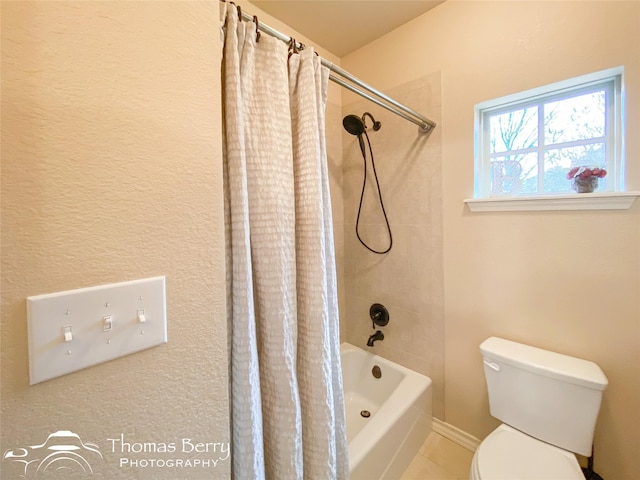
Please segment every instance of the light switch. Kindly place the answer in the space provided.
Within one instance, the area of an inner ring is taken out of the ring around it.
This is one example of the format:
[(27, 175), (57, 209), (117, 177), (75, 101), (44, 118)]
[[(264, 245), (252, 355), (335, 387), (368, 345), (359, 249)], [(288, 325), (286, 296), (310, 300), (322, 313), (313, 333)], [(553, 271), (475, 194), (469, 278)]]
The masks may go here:
[(104, 332), (108, 332), (112, 330), (113, 326), (113, 319), (112, 315), (107, 315), (103, 317), (103, 330)]
[(28, 297), (27, 302), (27, 312), (29, 348), (30, 384), (34, 384), (165, 343), (167, 339), (165, 276), (151, 278)]

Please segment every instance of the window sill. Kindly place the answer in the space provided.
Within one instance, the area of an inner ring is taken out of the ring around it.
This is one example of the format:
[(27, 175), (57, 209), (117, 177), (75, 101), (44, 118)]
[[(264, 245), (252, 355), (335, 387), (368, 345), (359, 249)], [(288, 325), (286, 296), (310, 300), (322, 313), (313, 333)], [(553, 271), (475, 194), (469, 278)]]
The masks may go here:
[(640, 190), (631, 192), (613, 192), (544, 196), (476, 199), (465, 199), (464, 202), (472, 212), (509, 211), (533, 211), (556, 210), (610, 210), (629, 209), (636, 198), (640, 196)]

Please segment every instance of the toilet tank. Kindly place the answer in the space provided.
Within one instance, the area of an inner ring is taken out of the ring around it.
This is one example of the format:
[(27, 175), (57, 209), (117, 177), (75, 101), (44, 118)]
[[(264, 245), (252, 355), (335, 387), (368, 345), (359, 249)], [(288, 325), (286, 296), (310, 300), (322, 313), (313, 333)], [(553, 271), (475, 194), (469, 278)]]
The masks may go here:
[(488, 390), (491, 415), (514, 428), (553, 445), (590, 457), (594, 431), (603, 393), (609, 381), (596, 363), (491, 336), (479, 346), (483, 356), (485, 376)]

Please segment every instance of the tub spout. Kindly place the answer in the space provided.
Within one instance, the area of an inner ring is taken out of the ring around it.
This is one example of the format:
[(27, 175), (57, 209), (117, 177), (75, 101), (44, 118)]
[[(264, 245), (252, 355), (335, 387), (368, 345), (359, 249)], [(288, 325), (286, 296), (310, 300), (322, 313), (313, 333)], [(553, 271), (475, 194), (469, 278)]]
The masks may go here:
[(367, 346), (371, 347), (374, 346), (374, 342), (380, 340), (380, 341), (384, 339), (384, 334), (379, 330), (377, 330), (374, 334), (370, 336), (367, 342)]

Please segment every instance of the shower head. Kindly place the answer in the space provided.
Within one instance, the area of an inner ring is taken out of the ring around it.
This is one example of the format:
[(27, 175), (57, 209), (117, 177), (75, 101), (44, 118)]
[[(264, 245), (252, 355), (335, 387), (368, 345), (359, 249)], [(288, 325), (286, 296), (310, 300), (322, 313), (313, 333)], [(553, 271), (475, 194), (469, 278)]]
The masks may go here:
[(373, 128), (375, 132), (381, 128), (381, 123), (375, 120), (373, 116), (369, 112), (365, 112), (362, 117), (352, 114), (348, 115), (343, 118), (343, 125), (346, 131), (351, 134), (358, 137), (360, 147), (363, 157), (366, 157), (365, 146), (362, 136), (366, 131), (365, 117), (369, 116), (373, 122)]
[(343, 126), (347, 132), (358, 137), (359, 144), (362, 154), (363, 158), (366, 158), (366, 153), (365, 146), (362, 133), (365, 133), (366, 127), (364, 122), (361, 118), (354, 114), (350, 114), (343, 118)]
[(365, 112), (362, 117), (352, 114), (345, 116), (343, 120), (343, 126), (347, 132), (353, 135), (358, 136), (365, 132), (366, 128), (365, 119), (368, 116), (373, 122), (373, 130), (378, 131), (381, 127), (381, 122), (375, 120), (373, 116), (369, 112)]
[(343, 121), (343, 125), (346, 131), (351, 134), (357, 136), (361, 135), (365, 130), (365, 125), (362, 119), (356, 115), (351, 114), (344, 117)]

